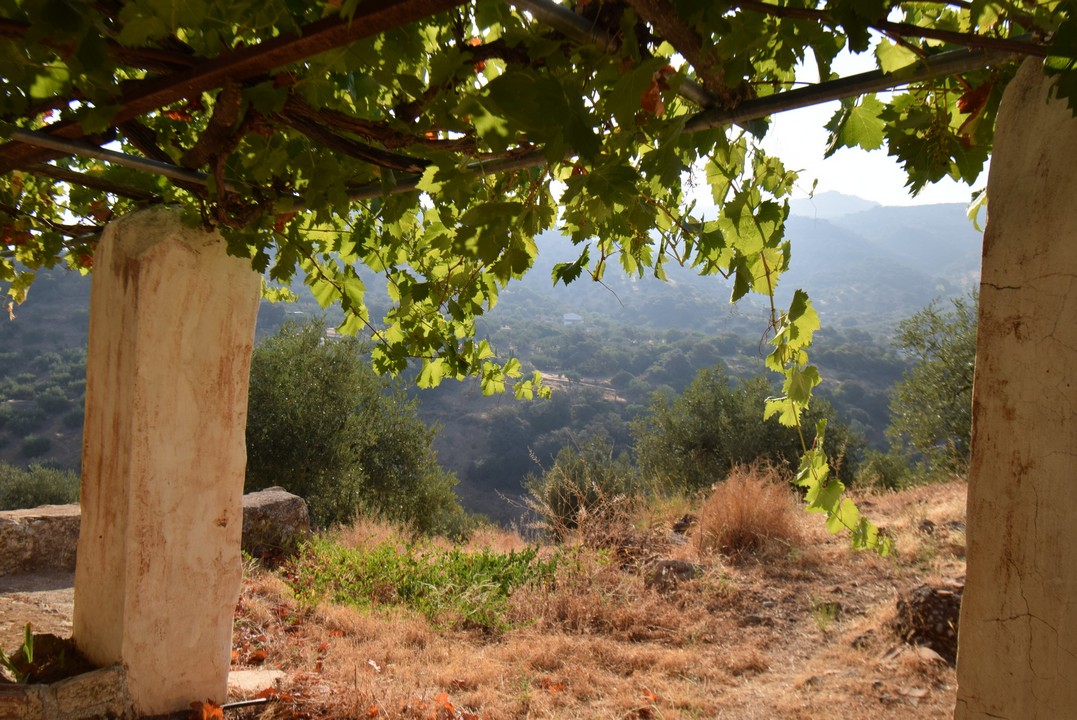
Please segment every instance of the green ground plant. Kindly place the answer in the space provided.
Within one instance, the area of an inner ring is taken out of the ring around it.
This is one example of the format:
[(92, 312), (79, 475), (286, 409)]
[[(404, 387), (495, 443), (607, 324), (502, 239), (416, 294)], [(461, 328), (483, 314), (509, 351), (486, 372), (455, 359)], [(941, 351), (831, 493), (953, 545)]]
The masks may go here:
[(369, 547), (347, 548), (326, 537), (318, 537), (305, 546), (286, 574), (298, 600), (309, 607), (323, 601), (364, 608), (406, 608), (424, 616), (435, 625), (446, 627), (475, 627), (496, 632), (509, 627), (506, 617), (509, 597), (515, 589), (551, 582), (558, 562), (557, 558), (541, 559), (536, 546), (501, 554), (487, 549), (470, 553), (457, 548), (446, 550), (427, 543), (401, 545), (391, 539)]
[[(2, 647), (0, 649), (0, 667), (8, 670), (12, 675), (17, 683), (23, 683), (28, 681), (29, 677), (29, 672), (23, 667), (16, 663), (13, 657), (6, 654)], [(30, 623), (26, 623), (24, 640), (21, 649), (27, 665), (32, 665), (34, 657), (34, 637), (32, 631), (32, 627)]]

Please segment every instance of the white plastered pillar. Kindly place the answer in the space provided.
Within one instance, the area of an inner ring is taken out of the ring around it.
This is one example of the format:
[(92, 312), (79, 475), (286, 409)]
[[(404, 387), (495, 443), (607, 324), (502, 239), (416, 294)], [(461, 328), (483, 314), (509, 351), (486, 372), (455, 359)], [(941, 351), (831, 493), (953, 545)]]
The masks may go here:
[(191, 701), (225, 698), (230, 655), (232, 618), (241, 580), (242, 492), (246, 457), (244, 440), (249, 370), (261, 280), (246, 260), (228, 256), (221, 236), (181, 223), (179, 210), (161, 207), (140, 211), (109, 224), (95, 254), (91, 301), (81, 499), (82, 513), (75, 583), (74, 637), (81, 651), (99, 665), (124, 664), (134, 711), (145, 716), (185, 709)]
[(1000, 111), (988, 187), (990, 200), (984, 246), (973, 414), (973, 436), (968, 498), (967, 573), (959, 630), (957, 720), (1005, 719), (1018, 720), (1077, 718), (1077, 121), (1063, 101), (1048, 101), (1049, 83), (1038, 62), (1029, 60), (1007, 89)]

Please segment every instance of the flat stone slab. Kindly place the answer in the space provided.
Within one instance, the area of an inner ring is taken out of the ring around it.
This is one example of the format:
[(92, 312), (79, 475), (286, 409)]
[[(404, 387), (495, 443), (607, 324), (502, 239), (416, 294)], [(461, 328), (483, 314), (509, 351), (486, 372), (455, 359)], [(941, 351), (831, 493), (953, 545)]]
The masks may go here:
[(126, 674), (122, 666), (113, 666), (89, 672), (51, 684), (0, 684), (0, 718), (7, 720), (98, 720), (102, 718), (132, 718), (126, 683)]
[(284, 671), (272, 669), (257, 669), (253, 670), (236, 670), (230, 671), (228, 679), (228, 689), (229, 695), (236, 695), (244, 697), (254, 695), (268, 688), (275, 688), (285, 676)]

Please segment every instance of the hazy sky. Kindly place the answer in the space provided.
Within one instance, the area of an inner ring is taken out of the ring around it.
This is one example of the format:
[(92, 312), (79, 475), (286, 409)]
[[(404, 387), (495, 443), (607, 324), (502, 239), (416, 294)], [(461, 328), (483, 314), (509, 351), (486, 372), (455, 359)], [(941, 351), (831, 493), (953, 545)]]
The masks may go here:
[[(827, 144), (827, 132), (824, 127), (838, 107), (838, 102), (774, 115), (763, 146), (772, 154), (781, 158), (789, 168), (800, 170), (803, 188), (795, 197), (805, 197), (813, 179), (818, 177), (819, 183), (816, 192), (834, 191), (856, 196), (885, 205), (898, 205), (944, 203), (969, 203), (973, 189), (966, 185), (949, 180), (927, 187), (914, 199), (905, 187), (905, 175), (894, 159), (887, 155), (885, 148), (870, 152), (849, 148), (841, 148), (831, 158), (824, 160), (823, 153)], [(853, 56), (845, 53), (834, 60), (834, 71), (843, 77), (875, 68), (870, 55)], [(818, 74), (813, 67), (802, 65), (797, 72), (798, 81), (818, 83)], [(986, 168), (974, 188), (978, 189), (986, 185)]]
[[(827, 133), (824, 126), (836, 109), (837, 102), (824, 105), (775, 115), (763, 145), (768, 151), (782, 159), (789, 168), (801, 171), (802, 192), (797, 192), (794, 197), (805, 198), (814, 178), (820, 180), (816, 192), (835, 191), (888, 205), (943, 203), (969, 203), (972, 191), (969, 186), (949, 180), (927, 187), (914, 199), (905, 186), (906, 178), (899, 165), (882, 149), (870, 152), (844, 147), (827, 160), (822, 159), (827, 142)], [(980, 188), (986, 181), (986, 170), (975, 187)]]

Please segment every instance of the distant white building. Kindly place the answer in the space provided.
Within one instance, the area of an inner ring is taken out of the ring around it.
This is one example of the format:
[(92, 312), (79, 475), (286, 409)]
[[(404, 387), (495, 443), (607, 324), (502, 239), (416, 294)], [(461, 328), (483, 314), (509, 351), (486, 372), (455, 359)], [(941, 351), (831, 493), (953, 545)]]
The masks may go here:
[(563, 325), (568, 326), (575, 325), (581, 323), (583, 319), (579, 314), (573, 313), (564, 313), (563, 316)]

